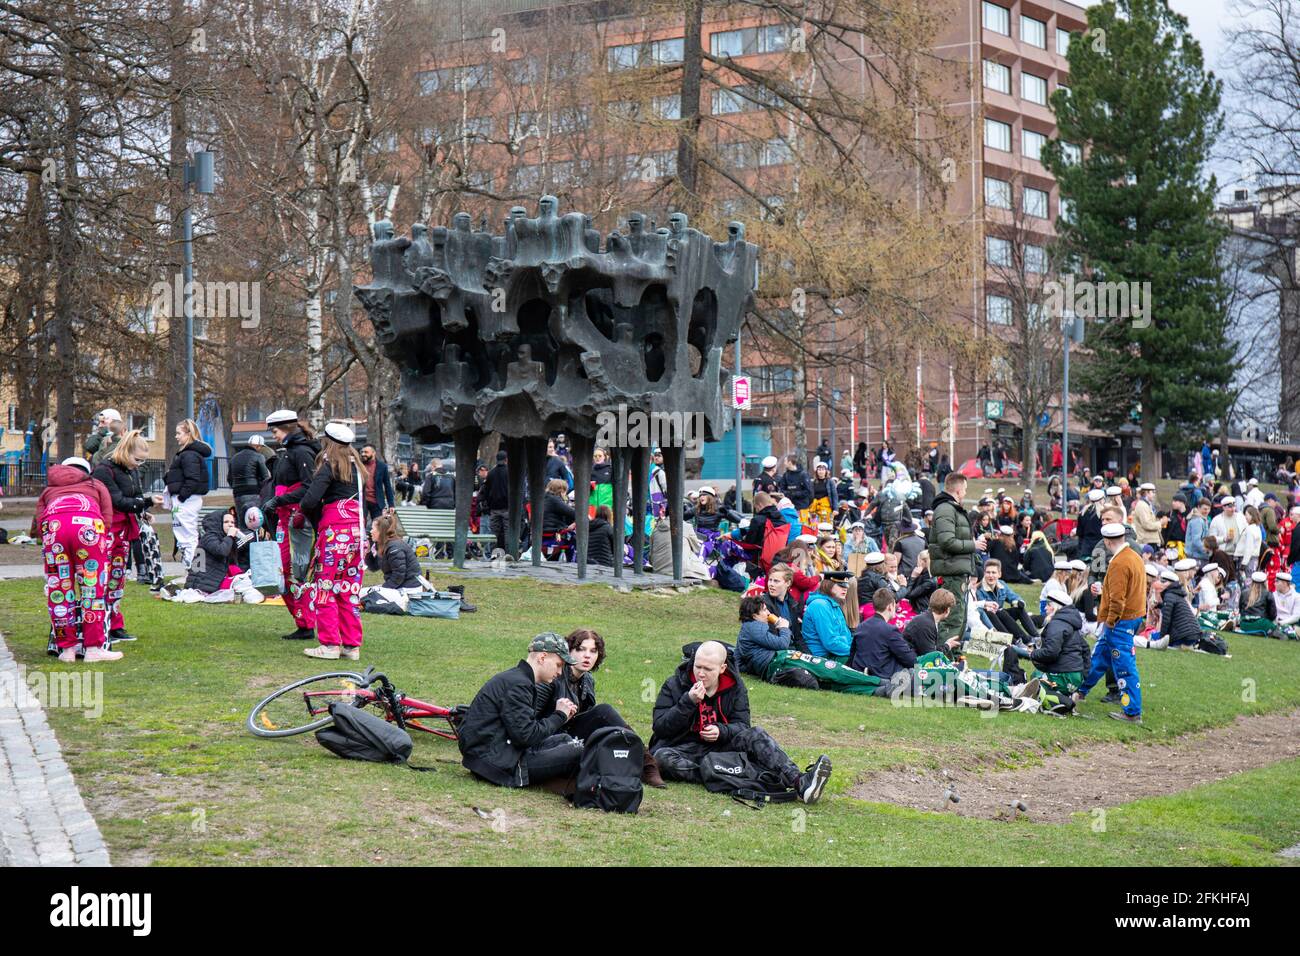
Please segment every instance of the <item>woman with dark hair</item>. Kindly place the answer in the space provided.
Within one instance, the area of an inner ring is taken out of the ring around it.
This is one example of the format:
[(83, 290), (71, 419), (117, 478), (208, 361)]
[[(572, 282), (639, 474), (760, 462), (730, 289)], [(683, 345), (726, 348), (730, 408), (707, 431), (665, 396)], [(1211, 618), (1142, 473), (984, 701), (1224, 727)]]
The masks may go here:
[(299, 419), (295, 411), (281, 408), (267, 417), (266, 424), (281, 447), (271, 468), (272, 496), (261, 505), (269, 529), (273, 527), (280, 552), (285, 589), (283, 596), (284, 602), (296, 625), (295, 630), (281, 637), (291, 640), (306, 640), (315, 637), (315, 613), (305, 583), (312, 538), (312, 533), (300, 506), (314, 471), (320, 447), (309, 424)]
[(596, 509), (596, 514), (589, 525), (588, 534), (588, 548), (587, 557), (590, 564), (613, 568), (615, 559), (615, 548), (616, 540), (613, 525), (613, 515), (611, 507), (601, 504)]
[(363, 637), (360, 610), (364, 537), (362, 512), (364, 463), (352, 444), (356, 436), (350, 427), (332, 421), (324, 430), (325, 440), (316, 460), (316, 469), (301, 501), (302, 512), (317, 528), (311, 573), (312, 603), (315, 615), (318, 646), (303, 649), (304, 655), (325, 660), (358, 660)]
[(1001, 563), (1003, 580), (1009, 583), (1032, 583), (1021, 571), (1021, 555), (1014, 536), (1014, 528), (1010, 525), (1005, 524), (996, 529), (998, 536), (989, 541), (987, 553), (989, 559), (995, 559)]
[[(553, 711), (557, 700), (567, 698), (577, 706), (577, 711), (564, 727), (564, 733), (585, 741), (597, 730), (607, 727), (625, 727), (629, 726), (615, 708), (608, 704), (597, 704), (594, 675), (606, 657), (605, 641), (598, 632), (588, 629), (576, 629), (566, 639), (575, 663), (564, 665), (563, 673), (551, 683), (537, 685), (537, 699), (536, 714), (546, 714)], [(646, 748), (641, 781), (650, 786), (661, 789), (666, 788), (655, 759)]]

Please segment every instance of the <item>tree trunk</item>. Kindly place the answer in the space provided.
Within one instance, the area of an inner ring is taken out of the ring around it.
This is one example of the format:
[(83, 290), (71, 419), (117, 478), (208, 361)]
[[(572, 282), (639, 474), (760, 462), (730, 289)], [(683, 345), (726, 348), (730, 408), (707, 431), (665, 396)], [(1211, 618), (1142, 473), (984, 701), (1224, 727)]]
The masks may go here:
[(1036, 474), (1035, 462), (1038, 436), (1036, 422), (1031, 422), (1022, 428), (1022, 479), (1028, 488), (1032, 490), (1034, 486)]
[(1155, 442), (1155, 414), (1153, 409), (1152, 390), (1150, 382), (1144, 382), (1141, 395), (1142, 439), (1141, 462), (1141, 473), (1140, 477), (1142, 482), (1154, 481), (1158, 476), (1158, 452)]
[(677, 155), (677, 174), (680, 186), (680, 208), (690, 216), (695, 215), (699, 208), (697, 139), (701, 122), (700, 105), (702, 78), (702, 15), (704, 0), (687, 0), (685, 12), (685, 24), (680, 102), (680, 120)]
[(806, 360), (801, 351), (796, 357), (794, 369), (794, 384), (793, 393), (795, 397), (793, 412), (793, 420), (795, 436), (795, 446), (793, 450), (805, 467), (810, 464), (805, 457), (807, 445), (806, 407), (808, 401)]
[[(187, 115), (184, 96), (180, 95), (182, 78), (186, 76), (186, 52), (188, 44), (178, 37), (185, 21), (185, 0), (169, 0), (169, 19), (174, 31), (169, 59), (170, 85), (173, 91), (169, 111), (169, 159), (171, 178), (169, 193), (170, 203), (171, 239), (167, 274), (163, 277), (172, 287), (174, 278), (183, 272), (183, 234), (182, 217), (186, 196), (183, 184), (183, 169), (188, 157)], [(166, 412), (163, 458), (169, 462), (177, 449), (174, 434), (177, 425), (185, 416), (186, 391), (185, 370), (186, 340), (183, 314), (177, 315), (174, 306), (168, 313), (168, 336)]]
[(54, 255), (55, 269), (54, 342), (57, 372), (56, 399), (56, 441), (60, 458), (80, 454), (76, 433), (76, 399), (77, 361), (74, 324), (76, 309), (75, 297), (80, 277), (75, 275), (79, 258), (78, 220), (79, 210), (78, 194), (79, 180), (77, 144), (83, 109), (79, 92), (70, 77), (73, 71), (67, 70), (64, 81), (64, 125), (60, 143), (62, 165), (57, 182), (59, 194), (57, 235)]

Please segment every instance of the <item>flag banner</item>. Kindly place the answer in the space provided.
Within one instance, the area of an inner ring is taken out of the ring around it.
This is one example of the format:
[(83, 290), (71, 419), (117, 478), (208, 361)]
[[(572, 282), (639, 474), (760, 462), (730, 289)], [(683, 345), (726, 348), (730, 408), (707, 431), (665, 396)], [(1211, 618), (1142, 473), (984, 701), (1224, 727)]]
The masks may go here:
[(923, 391), (922, 372), (922, 366), (918, 364), (917, 369), (917, 396), (918, 410), (917, 414), (918, 428), (918, 437), (925, 437), (927, 432)]

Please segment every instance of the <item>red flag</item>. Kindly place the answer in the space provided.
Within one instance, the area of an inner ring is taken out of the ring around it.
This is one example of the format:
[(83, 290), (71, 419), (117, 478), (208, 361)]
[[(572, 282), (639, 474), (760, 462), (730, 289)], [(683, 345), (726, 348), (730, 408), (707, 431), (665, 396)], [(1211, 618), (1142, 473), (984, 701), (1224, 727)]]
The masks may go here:
[(883, 418), (883, 425), (884, 441), (889, 441), (890, 437), (890, 422), (887, 395), (887, 386), (882, 386)]
[(925, 408), (923, 395), (922, 372), (922, 365), (917, 365), (917, 391), (918, 413), (918, 437), (924, 437), (927, 433), (925, 414)]
[(959, 404), (954, 377), (953, 370), (950, 366), (949, 383), (951, 411), (951, 416), (954, 427), (958, 419), (959, 411)]

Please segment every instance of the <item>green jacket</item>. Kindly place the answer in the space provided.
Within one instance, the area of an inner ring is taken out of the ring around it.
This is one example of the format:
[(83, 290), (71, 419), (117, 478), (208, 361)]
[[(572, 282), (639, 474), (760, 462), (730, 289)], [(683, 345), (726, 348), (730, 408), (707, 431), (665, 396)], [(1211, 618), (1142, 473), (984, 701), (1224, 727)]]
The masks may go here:
[(88, 458), (94, 455), (98, 450), (103, 440), (112, 434), (107, 429), (95, 429), (86, 438), (84, 442), (84, 449)]
[(111, 434), (96, 443), (98, 447), (92, 451), (91, 462), (92, 466), (96, 466), (102, 462), (109, 459), (120, 444), (125, 436)]
[(1264, 542), (1268, 548), (1277, 548), (1280, 542), (1280, 530), (1276, 511), (1273, 506), (1265, 502), (1258, 511), (1260, 511)]
[(956, 499), (944, 491), (935, 499), (933, 507), (934, 513), (927, 539), (928, 549), (931, 559), (931, 574), (935, 576), (969, 576), (975, 573), (975, 543), (968, 514)]

